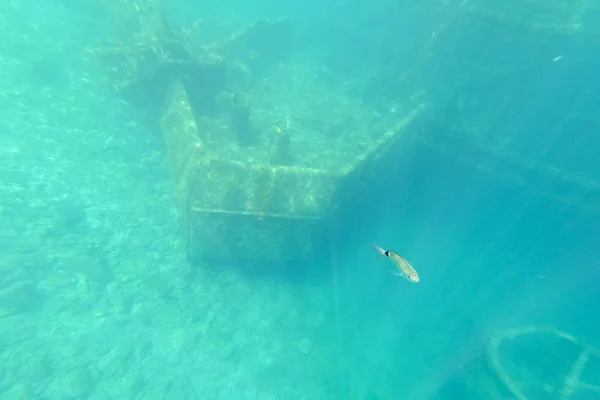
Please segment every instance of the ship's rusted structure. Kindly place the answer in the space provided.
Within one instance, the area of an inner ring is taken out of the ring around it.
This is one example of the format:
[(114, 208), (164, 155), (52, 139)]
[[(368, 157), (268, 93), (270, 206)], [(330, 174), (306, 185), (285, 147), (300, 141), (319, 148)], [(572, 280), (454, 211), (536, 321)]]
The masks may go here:
[[(123, 1), (116, 12), (127, 31), (125, 44), (93, 50), (109, 68), (115, 88), (155, 116), (167, 146), (178, 193), (181, 200), (190, 257), (235, 257), (291, 260), (304, 259), (321, 239), (323, 219), (365, 181), (384, 178), (389, 161), (403, 152), (407, 139), (438, 151), (517, 184), (531, 185), (557, 200), (599, 213), (600, 195), (598, 176), (580, 174), (549, 161), (557, 151), (556, 144), (568, 137), (568, 130), (600, 125), (599, 118), (568, 103), (558, 111), (539, 93), (521, 90), (530, 82), (524, 82), (535, 68), (554, 74), (567, 63), (556, 51), (575, 38), (588, 42), (598, 41), (599, 28), (589, 25), (600, 10), (590, 2), (582, 0), (565, 8), (538, 1), (518, 2), (527, 12), (518, 14), (507, 2), (467, 1), (456, 5), (434, 0), (421, 3), (421, 11), (431, 13), (432, 26), (409, 68), (397, 68), (393, 56), (367, 86), (363, 100), (382, 95), (407, 97), (394, 99), (406, 105), (395, 120), (357, 156), (349, 156), (345, 165), (329, 170), (283, 162), (290, 159), (289, 136), (282, 132), (273, 140), (274, 157), (235, 157), (211, 144), (219, 128), (215, 115), (225, 102), (231, 135), (244, 146), (256, 140), (249, 119), (254, 107), (244, 96), (226, 91), (227, 82), (246, 61), (280, 57), (291, 45), (291, 26), (287, 20), (260, 21), (223, 40), (202, 46), (194, 45), (190, 39), (193, 30), (173, 29), (164, 19), (166, 2), (145, 2), (143, 10), (135, 2)], [(538, 125), (542, 120), (545, 149), (533, 149), (522, 132), (531, 130), (525, 113)], [(568, 87), (569, 95), (588, 99), (599, 98), (597, 84), (581, 84), (578, 88)], [(532, 160), (526, 155), (534, 150), (548, 157)], [(582, 65), (582, 76), (591, 78), (593, 72)], [(520, 48), (522, 57), (515, 59), (506, 57)], [(480, 43), (458, 43), (470, 37)]]

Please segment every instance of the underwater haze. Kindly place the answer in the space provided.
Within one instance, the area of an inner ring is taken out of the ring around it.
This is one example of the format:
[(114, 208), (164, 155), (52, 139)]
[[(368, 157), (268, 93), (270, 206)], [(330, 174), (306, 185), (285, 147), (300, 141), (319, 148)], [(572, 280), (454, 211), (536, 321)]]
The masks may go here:
[[(0, 9), (0, 400), (281, 400), (600, 400), (600, 55), (600, 5), (593, 1), (393, 0), (250, 1), (134, 0), (3, 0)], [(419, 283), (405, 278), (392, 258), (379, 254), (373, 245), (401, 255), (418, 273)]]

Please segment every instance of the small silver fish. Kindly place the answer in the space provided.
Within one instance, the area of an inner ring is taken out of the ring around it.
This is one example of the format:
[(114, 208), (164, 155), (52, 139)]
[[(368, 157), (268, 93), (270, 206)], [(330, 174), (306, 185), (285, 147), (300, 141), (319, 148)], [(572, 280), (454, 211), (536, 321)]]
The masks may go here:
[(378, 253), (378, 258), (382, 256), (386, 256), (391, 259), (394, 263), (398, 272), (392, 272), (396, 275), (401, 276), (413, 283), (418, 283), (420, 280), (417, 272), (404, 258), (394, 251), (388, 251), (374, 244), (372, 245)]

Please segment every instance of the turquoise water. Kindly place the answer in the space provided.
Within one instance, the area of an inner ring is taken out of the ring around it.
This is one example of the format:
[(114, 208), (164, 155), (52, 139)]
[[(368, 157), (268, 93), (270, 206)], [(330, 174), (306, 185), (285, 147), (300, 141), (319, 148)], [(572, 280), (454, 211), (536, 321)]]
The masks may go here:
[[(258, 105), (252, 121), (266, 130), (291, 129), (301, 162), (328, 167), (369, 146), (418, 103), (426, 109), (365, 181), (345, 187), (339, 207), (328, 212), (320, 237), (329, 241), (307, 260), (293, 264), (270, 260), (251, 262), (236, 259), (188, 262), (180, 201), (164, 139), (149, 112), (115, 90), (114, 72), (98, 60), (99, 49), (118, 42), (140, 27), (124, 22), (153, 3), (8, 0), (0, 4), (0, 265), (0, 399), (157, 399), (256, 400), (589, 399), (600, 399), (600, 260), (600, 182), (597, 58), (599, 9), (583, 1), (563, 10), (549, 3), (505, 4), (478, 2), (326, 2), (205, 4), (173, 0), (166, 12), (171, 24), (189, 29), (199, 19), (203, 21), (189, 39), (201, 45), (215, 43), (262, 17), (290, 17), (296, 35), (289, 52), (263, 59), (253, 51), (232, 69), (234, 82)], [(421, 280), (417, 285), (392, 274), (394, 267), (389, 259), (377, 259), (371, 243), (399, 252), (417, 269)], [(226, 144), (218, 151), (260, 159), (261, 149)], [(145, 96), (160, 108), (160, 98)]]

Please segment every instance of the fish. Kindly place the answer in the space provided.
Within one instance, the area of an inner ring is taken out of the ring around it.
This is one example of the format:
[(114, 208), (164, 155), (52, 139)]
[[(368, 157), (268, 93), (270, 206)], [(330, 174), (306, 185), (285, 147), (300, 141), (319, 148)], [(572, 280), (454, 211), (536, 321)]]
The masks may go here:
[(373, 248), (379, 253), (378, 258), (382, 256), (386, 256), (391, 259), (394, 263), (398, 272), (393, 272), (394, 275), (397, 275), (402, 277), (413, 283), (417, 283), (420, 281), (419, 276), (417, 272), (404, 258), (394, 251), (385, 250), (375, 244), (372, 244)]

